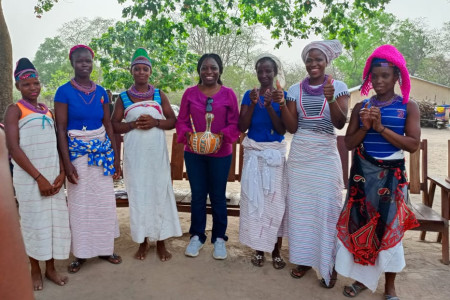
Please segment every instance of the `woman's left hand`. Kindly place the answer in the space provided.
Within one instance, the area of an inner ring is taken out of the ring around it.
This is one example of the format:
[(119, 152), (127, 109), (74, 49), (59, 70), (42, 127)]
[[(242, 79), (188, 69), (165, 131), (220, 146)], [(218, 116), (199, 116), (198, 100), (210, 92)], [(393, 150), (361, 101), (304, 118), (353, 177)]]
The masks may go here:
[(378, 132), (382, 131), (384, 127), (381, 122), (381, 113), (379, 108), (374, 106), (373, 105), (370, 109), (370, 117), (372, 121), (372, 128), (377, 132)]
[(136, 127), (137, 129), (148, 130), (154, 127), (158, 124), (158, 121), (150, 115), (145, 114), (140, 116), (139, 116), (137, 120), (136, 121)]
[(65, 180), (65, 172), (62, 170), (58, 176), (56, 178), (53, 183), (53, 195), (57, 194), (61, 188)]
[(335, 90), (333, 85), (332, 82), (332, 76), (330, 75), (328, 75), (327, 81), (325, 85), (324, 84), (323, 92), (324, 90), (324, 95), (328, 102), (331, 102), (333, 99)]
[(121, 174), (121, 172), (120, 159), (116, 159), (116, 157), (114, 160), (114, 164), (115, 172), (112, 177), (115, 180), (119, 179)]

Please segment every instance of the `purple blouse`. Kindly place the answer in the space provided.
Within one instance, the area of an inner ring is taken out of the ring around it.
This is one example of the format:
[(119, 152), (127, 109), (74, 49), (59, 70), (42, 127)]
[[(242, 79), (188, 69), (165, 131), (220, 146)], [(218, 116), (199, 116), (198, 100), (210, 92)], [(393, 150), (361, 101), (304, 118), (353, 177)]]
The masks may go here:
[[(238, 127), (239, 112), (237, 98), (233, 90), (223, 85), (218, 92), (210, 98), (213, 98), (212, 111), (214, 115), (214, 119), (211, 126), (211, 131), (216, 134), (223, 133), (223, 138), (222, 145), (218, 153), (207, 155), (213, 157), (223, 157), (232, 154), (232, 144), (239, 138), (240, 134)], [(186, 132), (193, 132), (190, 120), (191, 115), (197, 132), (202, 132), (206, 130), (206, 121), (205, 117), (206, 111), (206, 102), (208, 97), (201, 92), (197, 85), (187, 89), (184, 93), (181, 102), (180, 109), (176, 125), (176, 130), (178, 137), (177, 142), (185, 144), (185, 151), (192, 152), (187, 144), (187, 140), (185, 136)]]

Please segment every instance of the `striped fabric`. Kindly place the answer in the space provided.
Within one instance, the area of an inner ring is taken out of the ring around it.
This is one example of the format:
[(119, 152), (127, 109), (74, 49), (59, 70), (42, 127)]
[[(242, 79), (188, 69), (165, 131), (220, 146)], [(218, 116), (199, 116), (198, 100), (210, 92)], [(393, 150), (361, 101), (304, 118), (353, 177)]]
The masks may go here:
[(288, 230), (290, 261), (295, 264), (316, 267), (328, 285), (331, 276), (335, 260), (337, 235), (336, 225), (340, 214), (342, 202), (342, 191), (343, 187), (341, 162), (336, 143), (336, 136), (327, 134), (320, 134), (305, 130), (299, 129), (293, 138), (287, 163), (287, 171), (288, 187), (287, 198)]
[[(41, 196), (36, 181), (13, 160), (14, 168), (13, 181), (17, 199), (19, 203), (19, 212), (21, 219), (21, 228), (27, 254), (34, 259), (42, 261), (52, 259), (65, 259), (69, 258), (71, 233), (70, 232), (68, 210), (63, 187), (57, 195), (49, 197)], [(60, 170), (54, 125), (53, 119), (43, 122), (42, 114), (34, 113), (26, 116), (19, 121), (20, 147), (31, 162), (50, 183), (54, 182)]]
[[(182, 235), (171, 178), (169, 157), (166, 142), (165, 131), (159, 128), (153, 128), (149, 130), (132, 130), (124, 135), (124, 178), (129, 201), (131, 235), (134, 242), (142, 243), (147, 236), (150, 241), (164, 240), (171, 237)], [(161, 109), (159, 104), (154, 101), (140, 101), (129, 106), (125, 111), (126, 121), (130, 122), (134, 121), (143, 114), (147, 114), (157, 119), (164, 119), (164, 115), (160, 113)], [(159, 110), (153, 107), (158, 106)]]
[[(261, 217), (249, 214), (249, 199), (246, 191), (241, 190), (240, 217), (239, 239), (242, 244), (246, 245), (255, 250), (267, 252), (272, 252), (277, 241), (277, 237), (285, 236), (286, 224), (284, 217), (286, 206), (286, 194), (287, 182), (285, 176), (285, 164), (286, 142), (257, 142), (248, 138), (244, 138), (243, 145), (245, 150), (243, 167), (244, 169), (242, 173), (246, 174), (245, 169), (249, 160), (249, 150), (261, 151), (268, 149), (279, 150), (282, 154), (282, 166), (273, 168), (273, 173), (274, 193), (269, 194), (264, 196), (264, 209)], [(258, 164), (259, 170), (263, 170), (263, 159), (258, 157)], [(241, 182), (247, 179), (242, 178)]]
[[(399, 97), (391, 104), (384, 107), (380, 107), (381, 117), (381, 123), (386, 127), (400, 135), (404, 136), (404, 130), (407, 114), (407, 104), (402, 104), (403, 98)], [(379, 133), (371, 128), (366, 135), (363, 142), (364, 148), (368, 154), (374, 157), (385, 158), (401, 150), (390, 143)], [(367, 99), (362, 102), (363, 107), (370, 100)], [(361, 121), (359, 126), (362, 126)]]
[[(323, 95), (316, 96), (308, 94), (301, 89), (301, 84), (297, 83), (289, 88), (286, 100), (291, 101), (296, 101), (298, 116), (298, 128), (300, 129), (323, 133), (334, 134), (334, 127), (331, 121), (329, 105)], [(337, 98), (344, 95), (349, 95), (347, 87), (343, 82), (335, 80), (333, 82), (335, 89), (334, 97)]]
[[(78, 172), (78, 184), (73, 184), (67, 181), (67, 188), (70, 222), (72, 233), (72, 252), (75, 257), (80, 258), (89, 258), (101, 255), (109, 255), (113, 254), (114, 246), (114, 238), (119, 237), (119, 230), (116, 212), (116, 204), (112, 176), (103, 176), (103, 168), (96, 166), (88, 166), (88, 157), (85, 155), (76, 159), (72, 163)], [(69, 130), (69, 137), (75, 137), (84, 141), (88, 141), (94, 139), (100, 139), (102, 142), (105, 138), (105, 130), (103, 126), (98, 129), (89, 131), (73, 130)]]

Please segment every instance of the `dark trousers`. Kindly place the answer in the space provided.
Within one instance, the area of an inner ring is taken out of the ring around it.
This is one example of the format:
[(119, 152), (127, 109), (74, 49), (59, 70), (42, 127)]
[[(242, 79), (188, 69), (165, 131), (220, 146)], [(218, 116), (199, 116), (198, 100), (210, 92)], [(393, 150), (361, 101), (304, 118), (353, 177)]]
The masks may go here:
[(226, 198), (225, 194), (226, 190), (227, 179), (231, 163), (232, 155), (224, 157), (213, 157), (186, 152), (184, 152), (184, 157), (192, 195), (191, 206), (191, 226), (189, 232), (192, 236), (197, 235), (203, 244), (206, 240), (205, 230), (207, 218), (206, 215), (206, 203), (208, 194), (211, 201), (213, 222), (211, 242), (214, 243), (218, 237), (227, 240), (226, 232), (227, 224), (227, 211)]

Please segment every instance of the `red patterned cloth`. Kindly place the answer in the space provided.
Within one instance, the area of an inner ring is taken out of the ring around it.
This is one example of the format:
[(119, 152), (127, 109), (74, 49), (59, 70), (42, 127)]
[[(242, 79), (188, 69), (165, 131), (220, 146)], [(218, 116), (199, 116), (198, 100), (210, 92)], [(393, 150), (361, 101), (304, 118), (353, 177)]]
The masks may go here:
[(379, 160), (370, 156), (360, 147), (355, 152), (350, 176), (348, 193), (346, 202), (342, 211), (337, 225), (338, 237), (346, 248), (353, 254), (355, 263), (374, 265), (380, 251), (391, 248), (398, 244), (403, 237), (405, 231), (419, 226), (414, 214), (408, 207), (409, 200), (407, 188), (408, 184), (406, 176), (404, 159), (392, 160)]

